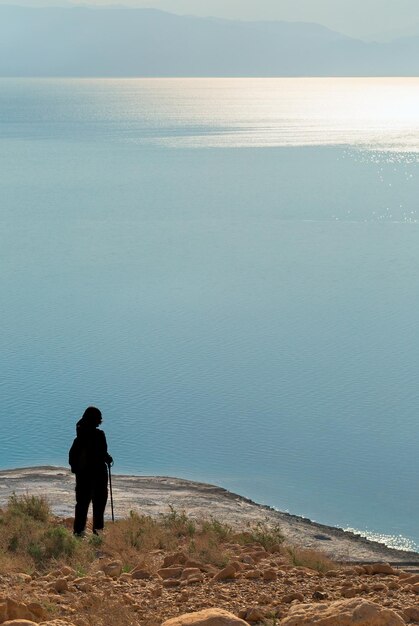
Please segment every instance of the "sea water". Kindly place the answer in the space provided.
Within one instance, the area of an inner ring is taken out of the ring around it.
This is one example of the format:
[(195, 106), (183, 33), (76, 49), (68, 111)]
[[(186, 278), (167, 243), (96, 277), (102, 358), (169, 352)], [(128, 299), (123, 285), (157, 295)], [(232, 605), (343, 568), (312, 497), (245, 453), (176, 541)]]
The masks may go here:
[(1, 468), (50, 464), (65, 465), (77, 420), (88, 404), (100, 406), (116, 473), (171, 475), (218, 484), (253, 499), (328, 524), (352, 528), (400, 547), (419, 549), (419, 427), (419, 225), (418, 221), (419, 79), (233, 79), (73, 80), (1, 79), (0, 84), (0, 310), (0, 386)]

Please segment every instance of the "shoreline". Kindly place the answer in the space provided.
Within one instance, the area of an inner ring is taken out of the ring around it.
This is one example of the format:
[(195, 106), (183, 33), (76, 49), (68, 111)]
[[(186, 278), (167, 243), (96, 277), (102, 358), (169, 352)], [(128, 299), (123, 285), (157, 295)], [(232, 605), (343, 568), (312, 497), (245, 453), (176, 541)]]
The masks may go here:
[[(146, 515), (156, 516), (169, 511), (171, 506), (178, 510), (183, 510), (193, 517), (205, 517), (212, 516), (235, 527), (258, 523), (276, 524), (281, 527), (287, 542), (308, 549), (321, 550), (334, 560), (354, 563), (389, 562), (394, 566), (414, 568), (419, 571), (419, 552), (398, 550), (343, 529), (318, 523), (302, 517), (276, 510), (270, 506), (261, 504), (217, 486), (173, 477), (122, 475), (114, 474), (112, 478), (115, 517), (124, 517), (131, 510), (137, 510)], [(0, 470), (0, 507), (4, 506), (12, 493), (19, 495), (29, 492), (38, 495), (47, 495), (53, 514), (62, 517), (72, 517), (74, 508), (74, 476), (67, 468), (51, 466), (39, 466)]]

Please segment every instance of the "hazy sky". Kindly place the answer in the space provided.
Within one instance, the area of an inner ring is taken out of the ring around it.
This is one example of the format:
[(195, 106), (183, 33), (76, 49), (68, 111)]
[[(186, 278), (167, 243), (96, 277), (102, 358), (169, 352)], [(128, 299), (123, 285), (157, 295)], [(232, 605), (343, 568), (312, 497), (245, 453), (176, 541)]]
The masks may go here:
[(244, 19), (297, 20), (317, 22), (344, 33), (355, 36), (368, 36), (378, 33), (408, 29), (414, 24), (419, 24), (419, 0), (0, 0), (1, 4), (42, 5), (48, 6), (68, 3), (91, 4), (122, 4), (130, 6), (153, 7), (176, 13)]

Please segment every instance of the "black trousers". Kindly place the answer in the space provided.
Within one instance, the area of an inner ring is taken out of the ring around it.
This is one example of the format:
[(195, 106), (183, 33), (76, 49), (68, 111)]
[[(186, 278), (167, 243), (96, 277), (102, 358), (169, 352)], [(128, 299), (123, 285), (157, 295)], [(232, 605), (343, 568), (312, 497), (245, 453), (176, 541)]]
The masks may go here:
[(104, 529), (104, 513), (108, 496), (108, 475), (106, 467), (103, 470), (91, 472), (76, 473), (76, 501), (74, 525), (74, 534), (80, 534), (85, 530), (89, 506), (91, 502), (93, 506), (93, 532)]

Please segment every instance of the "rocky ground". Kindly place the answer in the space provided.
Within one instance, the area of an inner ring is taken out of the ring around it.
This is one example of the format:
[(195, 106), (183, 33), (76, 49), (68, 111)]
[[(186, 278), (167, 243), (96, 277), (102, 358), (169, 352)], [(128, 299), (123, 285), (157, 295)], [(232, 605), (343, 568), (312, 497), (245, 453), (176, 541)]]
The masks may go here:
[[(132, 510), (154, 516), (167, 511), (170, 505), (179, 510), (186, 510), (188, 514), (199, 518), (211, 515), (232, 525), (242, 526), (249, 522), (262, 521), (279, 525), (290, 543), (322, 551), (338, 561), (360, 562), (370, 562), (381, 561), (412, 568), (419, 569), (419, 554), (391, 549), (382, 544), (371, 541), (340, 529), (315, 523), (307, 519), (274, 510), (268, 507), (260, 505), (238, 495), (216, 486), (174, 478), (137, 476), (114, 476), (113, 484), (116, 517), (124, 517)], [(0, 471), (0, 507), (5, 505), (9, 496), (14, 492), (18, 494), (30, 493), (47, 495), (53, 512), (66, 518), (74, 514), (74, 476), (66, 468), (48, 467), (40, 467), (4, 471)]]
[[(339, 567), (323, 573), (309, 568), (286, 565), (282, 554), (266, 552), (259, 544), (245, 546), (230, 544), (231, 559), (221, 571), (208, 564), (192, 561), (183, 553), (168, 554), (158, 550), (153, 553), (154, 566), (146, 568), (140, 566), (129, 572), (123, 572), (121, 562), (98, 559), (88, 572), (81, 574), (67, 566), (47, 574), (30, 576), (22, 573), (1, 576), (0, 581), (0, 623), (21, 626), (26, 622), (3, 620), (21, 618), (50, 626), (91, 626), (104, 623), (119, 626), (137, 625), (154, 626), (172, 618), (214, 607), (226, 610), (249, 624), (259, 623), (298, 626), (312, 625), (339, 626), (354, 624), (361, 626), (397, 626), (419, 624), (419, 575), (405, 572), (384, 564)], [(214, 617), (194, 622), (216, 626), (227, 625), (226, 619)], [(187, 624), (184, 617), (176, 623)]]
[[(217, 487), (170, 478), (117, 476), (114, 480), (116, 512), (121, 521), (109, 525), (102, 538), (87, 536), (76, 545), (93, 551), (93, 558), (78, 566), (50, 560), (48, 568), (13, 570), (3, 565), (0, 577), (0, 626), (140, 626), (243, 626), (257, 624), (269, 626), (401, 626), (419, 624), (419, 554), (395, 551), (334, 528), (324, 526), (261, 506)], [(45, 527), (46, 538), (52, 527), (60, 529), (75, 542), (70, 532), (74, 493), (74, 477), (66, 470), (58, 468), (31, 468), (0, 473), (0, 507), (5, 507), (11, 493), (47, 495), (55, 515)], [(205, 547), (214, 550), (208, 537), (217, 536), (215, 550), (223, 559), (190, 556), (193, 543), (198, 555), (211, 554), (199, 548), (199, 532), (188, 534), (189, 518), (219, 519), (243, 530), (261, 521), (263, 528), (280, 528), (285, 540), (267, 542), (248, 531), (223, 535), (223, 526), (211, 520), (212, 535), (205, 535)], [(122, 548), (131, 550), (140, 535), (131, 536), (135, 529), (140, 533), (150, 525), (130, 522), (129, 511), (133, 509), (154, 519), (164, 512), (162, 527), (169, 539), (176, 535), (175, 545), (182, 546), (174, 551), (162, 546), (154, 533), (154, 546), (145, 552), (135, 552), (135, 561), (112, 556), (119, 553), (117, 543), (123, 538)], [(5, 559), (14, 557), (13, 538), (3, 545)], [(180, 511), (185, 510), (192, 518), (168, 511), (169, 505)], [(237, 541), (242, 535), (251, 536), (250, 542)], [(167, 520), (174, 522), (168, 532)], [(53, 535), (60, 542), (60, 532)]]

